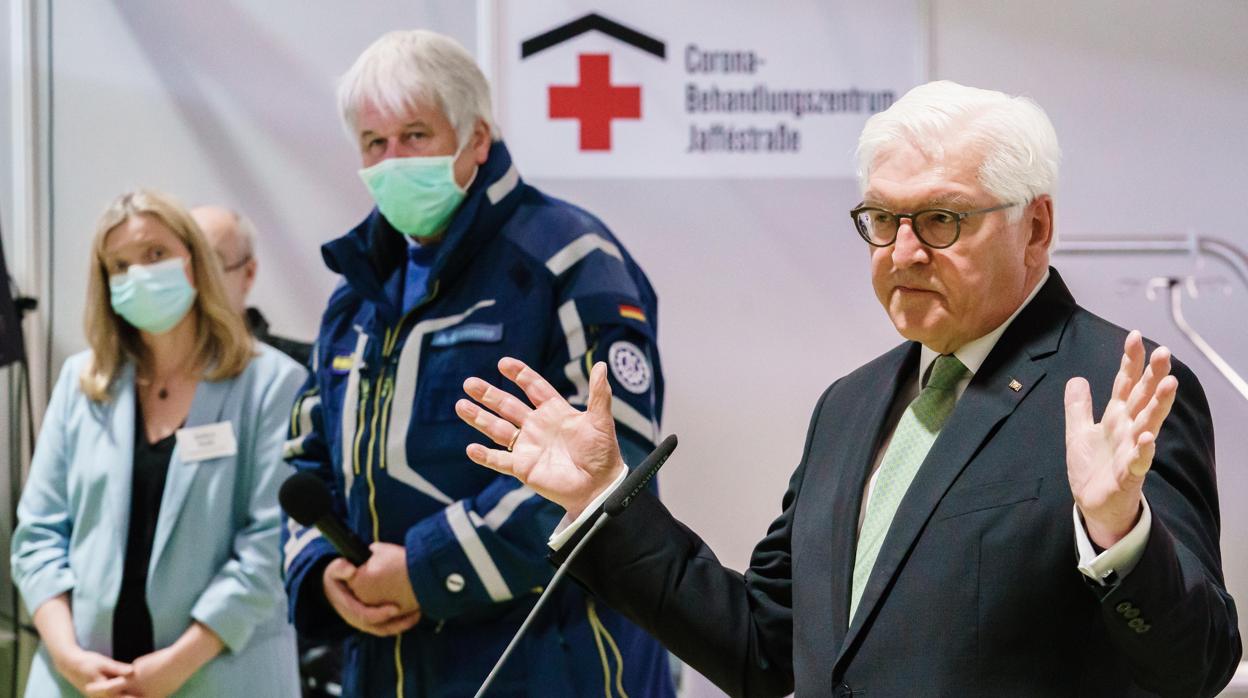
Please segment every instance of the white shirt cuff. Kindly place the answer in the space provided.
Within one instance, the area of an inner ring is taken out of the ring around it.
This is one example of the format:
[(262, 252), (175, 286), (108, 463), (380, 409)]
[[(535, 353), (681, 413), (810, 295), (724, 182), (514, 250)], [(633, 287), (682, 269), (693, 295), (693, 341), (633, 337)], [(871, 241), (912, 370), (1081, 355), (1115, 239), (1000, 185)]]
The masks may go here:
[(550, 548), (557, 551), (564, 545), (599, 508), (610, 494), (617, 489), (630, 471), (625, 467), (612, 484), (602, 491), (581, 513), (574, 521), (569, 521), (566, 513), (547, 543)]
[(1142, 497), (1142, 512), (1139, 520), (1133, 529), (1118, 542), (1098, 555), (1089, 538), (1077, 505), (1073, 506), (1076, 544), (1079, 556), (1078, 568), (1080, 572), (1101, 586), (1105, 586), (1116, 572), (1117, 579), (1122, 579), (1132, 571), (1139, 561), (1148, 541), (1151, 528), (1151, 511), (1146, 499)]

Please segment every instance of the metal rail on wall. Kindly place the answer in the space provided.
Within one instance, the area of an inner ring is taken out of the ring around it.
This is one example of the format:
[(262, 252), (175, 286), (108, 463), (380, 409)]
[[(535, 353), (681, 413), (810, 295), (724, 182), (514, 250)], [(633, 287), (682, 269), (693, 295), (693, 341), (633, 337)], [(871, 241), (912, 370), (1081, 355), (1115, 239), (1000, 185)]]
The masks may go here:
[[(1224, 262), (1232, 268), (1244, 286), (1248, 289), (1248, 254), (1233, 244), (1219, 239), (1193, 235), (1185, 237), (1177, 236), (1133, 238), (1063, 238), (1053, 253), (1060, 255), (1162, 255), (1209, 256)], [(1192, 344), (1221, 374), (1244, 399), (1248, 401), (1248, 382), (1187, 321), (1182, 311), (1182, 299), (1185, 289), (1191, 296), (1196, 297), (1195, 284), (1178, 277), (1162, 277), (1149, 282), (1148, 293), (1150, 298), (1154, 298), (1159, 287), (1168, 290), (1170, 315), (1176, 327)]]

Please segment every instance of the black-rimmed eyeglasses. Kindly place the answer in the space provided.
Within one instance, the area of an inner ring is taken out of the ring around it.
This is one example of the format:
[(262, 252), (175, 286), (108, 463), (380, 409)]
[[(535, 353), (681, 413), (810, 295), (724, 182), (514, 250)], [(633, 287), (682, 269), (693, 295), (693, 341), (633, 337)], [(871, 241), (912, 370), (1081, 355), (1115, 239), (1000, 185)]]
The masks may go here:
[(869, 244), (875, 247), (886, 247), (894, 243), (902, 219), (908, 219), (916, 236), (926, 246), (937, 249), (948, 248), (959, 239), (961, 222), (972, 215), (984, 214), (1009, 208), (1017, 204), (1009, 203), (991, 207), (961, 212), (938, 208), (927, 209), (909, 213), (894, 212), (871, 206), (861, 206), (849, 211), (859, 235)]

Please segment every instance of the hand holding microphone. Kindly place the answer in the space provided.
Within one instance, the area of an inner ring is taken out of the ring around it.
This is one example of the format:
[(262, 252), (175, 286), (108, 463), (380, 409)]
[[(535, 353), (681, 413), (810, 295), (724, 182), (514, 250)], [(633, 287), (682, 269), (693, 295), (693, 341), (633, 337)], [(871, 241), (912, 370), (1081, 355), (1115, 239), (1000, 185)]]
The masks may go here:
[(393, 603), (406, 613), (420, 609), (412, 588), (407, 567), (406, 549), (402, 546), (389, 543), (374, 543), (369, 546), (371, 554), (366, 564), (357, 567), (354, 575), (348, 583), (358, 599), (367, 604), (376, 605), (387, 603)]
[(419, 607), (409, 610), (402, 609), (398, 604), (388, 601), (376, 605), (367, 603), (361, 600), (353, 587), (360, 570), (343, 558), (336, 558), (326, 568), (322, 576), (322, 584), (326, 600), (344, 621), (361, 632), (382, 637), (400, 634), (417, 624), (422, 617)]
[(405, 631), (420, 620), (420, 610), (407, 576), (405, 551), (401, 546), (376, 542), (369, 547), (333, 513), (331, 496), (323, 481), (311, 473), (299, 472), (286, 479), (279, 491), (279, 502), (288, 515), (302, 525), (316, 527), (322, 535), (344, 557), (335, 559), (323, 571), (322, 582), (326, 600), (346, 622), (360, 631), (379, 636), (394, 635)]

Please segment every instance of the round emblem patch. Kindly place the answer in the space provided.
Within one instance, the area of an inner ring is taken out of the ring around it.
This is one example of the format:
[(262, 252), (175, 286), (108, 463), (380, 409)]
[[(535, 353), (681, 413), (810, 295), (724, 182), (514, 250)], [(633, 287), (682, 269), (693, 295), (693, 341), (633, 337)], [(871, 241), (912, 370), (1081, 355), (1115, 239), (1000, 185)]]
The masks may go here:
[(650, 389), (652, 380), (652, 371), (645, 355), (642, 350), (632, 343), (625, 341), (617, 341), (611, 345), (608, 354), (608, 363), (612, 373), (620, 385), (630, 392), (636, 394), (641, 394), (646, 392)]

